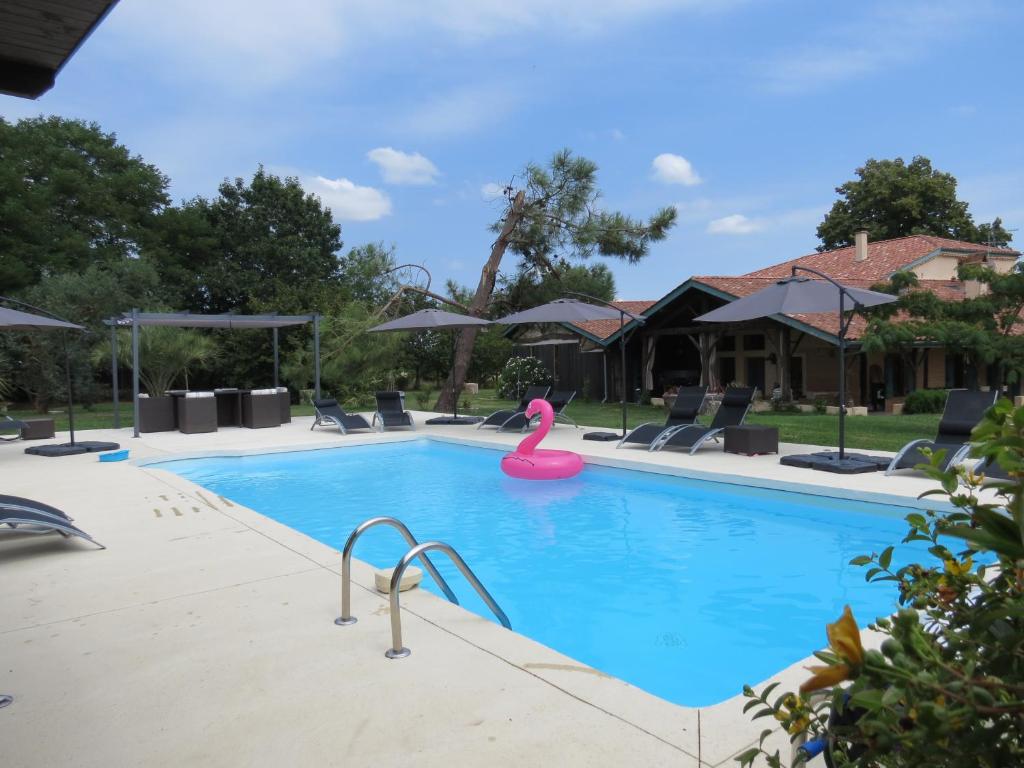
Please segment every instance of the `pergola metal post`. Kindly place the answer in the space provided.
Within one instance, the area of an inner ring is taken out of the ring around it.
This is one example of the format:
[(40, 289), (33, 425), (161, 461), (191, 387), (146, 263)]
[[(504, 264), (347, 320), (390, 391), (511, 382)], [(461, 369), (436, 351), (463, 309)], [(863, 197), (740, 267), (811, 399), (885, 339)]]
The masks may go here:
[(321, 372), (320, 349), (320, 314), (313, 314), (314, 345), (314, 395), (316, 399), (321, 399)]
[(114, 429), (120, 429), (119, 391), (118, 368), (118, 355), (117, 332), (116, 317), (110, 319), (111, 331), (111, 349), (112, 361), (111, 365), (112, 383), (113, 405), (113, 425)]
[(279, 387), (279, 341), (278, 328), (274, 327), (272, 330), (273, 336), (273, 385), (275, 389)]
[(133, 398), (133, 436), (137, 439), (140, 435), (139, 427), (140, 423), (139, 382), (139, 341), (138, 308), (133, 308), (131, 314), (132, 328), (132, 376)]

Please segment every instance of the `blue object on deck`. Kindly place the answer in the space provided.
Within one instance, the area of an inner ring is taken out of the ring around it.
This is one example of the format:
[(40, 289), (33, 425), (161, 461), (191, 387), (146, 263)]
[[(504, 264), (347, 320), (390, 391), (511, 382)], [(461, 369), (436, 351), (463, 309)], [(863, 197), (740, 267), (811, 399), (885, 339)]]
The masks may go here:
[(820, 754), (824, 751), (827, 745), (827, 741), (823, 736), (806, 742), (797, 749), (800, 754), (800, 758), (806, 762)]
[(100, 453), (98, 454), (100, 462), (113, 462), (126, 460), (129, 455), (129, 449), (122, 449), (114, 451)]

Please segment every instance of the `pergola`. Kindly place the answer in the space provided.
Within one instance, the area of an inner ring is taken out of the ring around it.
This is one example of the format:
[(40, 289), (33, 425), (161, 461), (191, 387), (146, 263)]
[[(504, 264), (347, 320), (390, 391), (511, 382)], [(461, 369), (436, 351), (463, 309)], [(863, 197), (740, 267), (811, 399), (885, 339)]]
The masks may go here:
[(112, 364), (112, 380), (114, 404), (114, 427), (119, 428), (118, 374), (116, 329), (130, 326), (132, 334), (132, 372), (133, 394), (134, 437), (139, 437), (139, 328), (145, 326), (167, 326), (183, 328), (203, 328), (237, 330), (242, 329), (273, 329), (274, 388), (279, 385), (279, 328), (313, 323), (314, 389), (316, 398), (320, 397), (320, 314), (296, 315), (279, 315), (275, 314), (257, 315), (220, 314), (208, 315), (185, 312), (161, 313), (146, 313), (133, 310), (105, 321), (111, 328)]

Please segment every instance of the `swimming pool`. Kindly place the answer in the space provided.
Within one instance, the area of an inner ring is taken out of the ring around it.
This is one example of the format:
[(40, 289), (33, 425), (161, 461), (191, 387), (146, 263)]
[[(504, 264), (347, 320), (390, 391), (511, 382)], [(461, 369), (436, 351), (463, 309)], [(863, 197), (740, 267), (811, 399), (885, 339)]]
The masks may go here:
[[(688, 706), (708, 706), (740, 693), (744, 683), (755, 684), (808, 655), (825, 643), (824, 628), (849, 603), (862, 625), (896, 608), (892, 585), (864, 583), (863, 569), (847, 565), (851, 558), (901, 541), (908, 509), (589, 465), (573, 480), (538, 483), (507, 478), (499, 471), (499, 451), (421, 439), (406, 442), (237, 457), (167, 461), (155, 464), (339, 549), (353, 528), (368, 517), (392, 514), (405, 522), (420, 541), (435, 539), (453, 544), (509, 616), (513, 629), (580, 661), (673, 702)], [(392, 567), (407, 548), (395, 531), (377, 528), (361, 537), (354, 556), (380, 567)], [(489, 611), (446, 557), (432, 558), (465, 607), (491, 619)], [(915, 552), (908, 544), (896, 548), (894, 563), (904, 564)], [(423, 585), (439, 594), (427, 575)]]

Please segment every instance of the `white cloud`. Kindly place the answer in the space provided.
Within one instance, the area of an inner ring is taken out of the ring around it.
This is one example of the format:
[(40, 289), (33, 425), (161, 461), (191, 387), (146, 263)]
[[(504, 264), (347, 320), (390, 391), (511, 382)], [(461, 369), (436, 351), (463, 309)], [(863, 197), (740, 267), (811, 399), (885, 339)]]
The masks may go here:
[(337, 220), (346, 221), (367, 221), (376, 220), (390, 214), (392, 210), (391, 202), (387, 195), (375, 188), (367, 186), (360, 186), (345, 178), (330, 179), (319, 176), (303, 178), (302, 183), (307, 192), (317, 195), (325, 206), (329, 207)]
[(418, 153), (406, 153), (387, 146), (370, 150), (367, 154), (368, 159), (377, 164), (386, 183), (401, 185), (427, 185), (436, 183), (436, 177), (441, 174), (437, 167), (426, 157)]
[(763, 228), (763, 223), (756, 220), (749, 219), (745, 216), (741, 214), (733, 214), (721, 218), (712, 220), (708, 223), (706, 231), (710, 234), (743, 235), (757, 232)]
[(415, 106), (395, 122), (403, 126), (403, 131), (412, 135), (432, 138), (468, 135), (501, 122), (522, 103), (524, 97), (514, 88), (506, 84), (496, 87), (493, 83), (479, 86), (463, 86), (438, 95)]
[(180, 80), (183, 72), (239, 86), (262, 88), (283, 83), (321, 64), (362, 51), (418, 40), (430, 46), (444, 45), (451, 41), (469, 46), (518, 34), (593, 35), (620, 29), (622, 24), (639, 21), (670, 12), (717, 12), (742, 0), (564, 0), (554, 3), (549, 0), (472, 0), (434, 0), (415, 2), (405, 0), (296, 0), (290, 4), (271, 0), (138, 0), (118, 5), (104, 26), (104, 33), (117, 36), (116, 47), (122, 55), (133, 56), (144, 50), (146, 61), (160, 63), (167, 76)]
[(500, 184), (493, 182), (488, 182), (481, 186), (480, 192), (483, 199), (488, 201), (497, 199), (503, 197), (505, 188), (505, 185)]
[(621, 141), (625, 139), (625, 133), (619, 129), (615, 128), (610, 131), (609, 135), (612, 139), (616, 141)]
[(934, 0), (919, 0), (879, 6), (856, 21), (845, 20), (834, 29), (822, 29), (811, 37), (817, 42), (801, 47), (789, 48), (774, 61), (758, 63), (758, 70), (771, 90), (786, 92), (806, 91), (877, 72), (886, 72), (930, 55), (945, 56), (942, 43), (964, 33), (972, 24), (983, 20), (989, 11), (990, 4), (984, 1), (948, 0), (939, 3)]
[(693, 167), (689, 160), (682, 156), (670, 153), (663, 153), (654, 158), (652, 166), (654, 173), (654, 178), (665, 183), (680, 184), (687, 186), (692, 186), (700, 184), (702, 180)]

